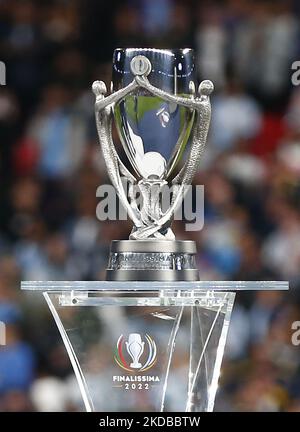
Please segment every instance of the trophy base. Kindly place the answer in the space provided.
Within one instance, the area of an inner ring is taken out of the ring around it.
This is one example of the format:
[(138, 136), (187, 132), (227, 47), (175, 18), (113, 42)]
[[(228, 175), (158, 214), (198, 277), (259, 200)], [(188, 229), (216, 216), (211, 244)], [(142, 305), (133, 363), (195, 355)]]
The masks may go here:
[(196, 246), (194, 241), (175, 241), (151, 239), (145, 240), (130, 240), (112, 241), (111, 246), (108, 268), (106, 274), (107, 281), (195, 281), (199, 280), (199, 274), (196, 265)]
[[(78, 410), (101, 412), (196, 412), (213, 411), (218, 382), (229, 324), (236, 291), (242, 292), (248, 291), (253, 293), (259, 290), (288, 290), (288, 281), (207, 281), (185, 282), (118, 282), (96, 281), (22, 281), (21, 288), (29, 293), (43, 293), (44, 297), (56, 323), (75, 373), (78, 385), (74, 387), (73, 400)], [(138, 365), (133, 362), (126, 346), (130, 339), (139, 340), (143, 345), (143, 354), (136, 361), (141, 365), (140, 369), (133, 368)], [(80, 407), (80, 392), (83, 403)]]

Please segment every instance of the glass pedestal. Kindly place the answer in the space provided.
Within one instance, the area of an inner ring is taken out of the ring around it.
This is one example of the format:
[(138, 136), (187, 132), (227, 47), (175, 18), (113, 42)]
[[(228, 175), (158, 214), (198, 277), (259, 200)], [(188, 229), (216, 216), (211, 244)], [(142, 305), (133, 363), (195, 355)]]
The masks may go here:
[(22, 290), (37, 290), (42, 292), (56, 323), (64, 343), (74, 370), (84, 403), (86, 411), (176, 411), (197, 412), (213, 410), (227, 334), (236, 290), (279, 290), (288, 289), (288, 282), (222, 282), (218, 281), (182, 282), (56, 282), (40, 282), (28, 281), (22, 283)]

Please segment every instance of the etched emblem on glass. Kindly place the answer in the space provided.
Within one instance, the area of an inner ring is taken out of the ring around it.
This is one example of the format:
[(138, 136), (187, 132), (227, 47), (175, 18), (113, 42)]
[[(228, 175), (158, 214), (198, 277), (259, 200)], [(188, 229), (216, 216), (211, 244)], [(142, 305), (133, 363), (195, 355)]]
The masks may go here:
[(127, 351), (131, 357), (133, 361), (130, 363), (130, 367), (134, 369), (138, 369), (142, 367), (142, 365), (139, 361), (140, 358), (143, 353), (144, 349), (144, 343), (141, 338), (140, 334), (136, 333), (133, 333), (129, 335), (128, 342), (126, 342), (126, 345)]

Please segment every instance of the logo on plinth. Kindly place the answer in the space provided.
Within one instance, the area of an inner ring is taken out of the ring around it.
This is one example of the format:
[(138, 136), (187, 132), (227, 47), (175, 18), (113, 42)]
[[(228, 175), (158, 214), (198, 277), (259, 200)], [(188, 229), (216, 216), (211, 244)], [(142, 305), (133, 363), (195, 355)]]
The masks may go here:
[[(116, 347), (115, 354), (114, 358), (116, 363), (123, 369), (127, 371), (135, 371), (144, 372), (152, 368), (156, 361), (157, 354), (157, 350), (155, 342), (151, 336), (145, 333), (144, 341), (139, 333), (130, 333), (127, 342), (122, 334), (117, 341)], [(142, 356), (146, 351), (147, 357), (142, 364), (140, 360)], [(128, 356), (130, 360), (128, 362)]]
[(130, 373), (129, 375), (117, 375), (113, 376), (113, 380), (114, 384), (119, 383), (125, 383), (113, 386), (117, 387), (121, 387), (127, 390), (149, 390), (151, 385), (150, 383), (156, 383), (160, 381), (159, 377), (155, 375), (147, 375), (143, 373), (148, 371), (156, 364), (157, 358), (157, 347), (153, 338), (148, 333), (143, 336), (139, 333), (130, 333), (127, 338), (122, 333), (120, 336), (115, 346), (114, 359), (115, 363), (123, 370)]

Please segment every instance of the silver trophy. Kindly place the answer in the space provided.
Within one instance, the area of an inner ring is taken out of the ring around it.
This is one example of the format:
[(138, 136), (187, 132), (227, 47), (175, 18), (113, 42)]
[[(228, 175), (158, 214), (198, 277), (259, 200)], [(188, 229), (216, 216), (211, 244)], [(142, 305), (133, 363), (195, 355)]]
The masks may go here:
[[(108, 97), (105, 83), (101, 81), (93, 82), (93, 90), (96, 97), (95, 110), (97, 127), (101, 146), (108, 173), (121, 201), (134, 225), (129, 240), (116, 241), (112, 242), (107, 275), (107, 280), (124, 281), (191, 281), (199, 279), (195, 263), (196, 246), (193, 241), (176, 241), (171, 226), (174, 213), (182, 201), (186, 190), (198, 169), (200, 160), (205, 144), (210, 121), (211, 109), (209, 96), (213, 89), (212, 81), (202, 81), (197, 92), (195, 82), (195, 71), (193, 50), (189, 49), (166, 50), (154, 49), (115, 49), (113, 60), (112, 92)], [(124, 150), (124, 158), (117, 150), (112, 138), (112, 123), (114, 119)], [(172, 187), (172, 197), (168, 208), (163, 210), (161, 196), (165, 186)], [(136, 198), (136, 189), (142, 195), (142, 204), (138, 204)], [(124, 178), (129, 186), (128, 191), (124, 186)]]

